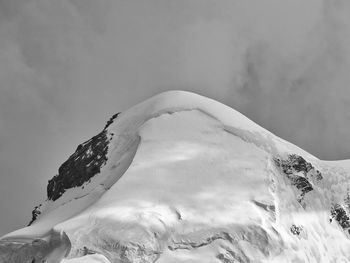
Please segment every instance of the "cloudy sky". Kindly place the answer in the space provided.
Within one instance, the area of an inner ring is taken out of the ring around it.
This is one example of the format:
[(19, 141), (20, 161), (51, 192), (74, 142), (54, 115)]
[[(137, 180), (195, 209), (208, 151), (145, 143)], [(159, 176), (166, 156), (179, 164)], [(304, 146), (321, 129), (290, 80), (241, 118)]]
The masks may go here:
[(78, 144), (96, 134), (112, 114), (125, 109), (161, 91), (176, 89), (190, 90), (213, 98), (225, 103), (240, 111), (267, 129), (307, 150), (322, 159), (341, 159), (350, 158), (350, 57), (350, 4), (348, 0), (122, 0), (0, 0), (0, 223), (0, 235), (27, 224), (30, 219), (32, 208), (45, 198), (47, 180), (56, 174), (58, 167), (75, 149)]

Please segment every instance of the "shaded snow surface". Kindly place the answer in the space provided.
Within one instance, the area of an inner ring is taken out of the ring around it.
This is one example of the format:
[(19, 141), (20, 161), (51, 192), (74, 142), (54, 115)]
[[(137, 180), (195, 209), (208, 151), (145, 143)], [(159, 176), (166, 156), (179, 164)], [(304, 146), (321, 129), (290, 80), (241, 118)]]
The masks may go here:
[(141, 263), (155, 262), (159, 263), (192, 262), (204, 263), (263, 262), (350, 262), (349, 219), (350, 198), (349, 193), (349, 174), (350, 166), (348, 161), (326, 162), (279, 138), (254, 123), (236, 111), (216, 101), (191, 93), (179, 91), (171, 91), (156, 96), (122, 113), (105, 129), (110, 139), (106, 163), (99, 173), (81, 186), (68, 189), (55, 201), (49, 200), (44, 203), (41, 215), (32, 225), (4, 236), (0, 241), (0, 262), (19, 263), (35, 262), (60, 263)]

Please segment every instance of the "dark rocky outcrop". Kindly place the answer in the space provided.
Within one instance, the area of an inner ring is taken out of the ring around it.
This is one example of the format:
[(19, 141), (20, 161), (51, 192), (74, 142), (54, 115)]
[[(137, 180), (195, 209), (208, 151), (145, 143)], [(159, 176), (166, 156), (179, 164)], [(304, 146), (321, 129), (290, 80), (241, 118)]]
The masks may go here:
[(300, 235), (301, 231), (302, 233), (303, 227), (301, 226), (297, 226), (293, 224), (290, 229), (291, 233), (295, 235)]
[[(59, 167), (58, 174), (48, 181), (47, 194), (48, 200), (52, 200), (54, 201), (61, 197), (66, 190), (71, 188), (80, 186), (89, 181), (94, 176), (98, 174), (107, 161), (108, 145), (113, 134), (107, 134), (107, 129), (119, 115), (120, 111), (111, 117), (107, 122), (104, 128), (100, 133), (89, 140), (79, 145), (74, 153)], [(31, 225), (41, 213), (40, 209), (41, 207), (41, 203), (38, 207), (37, 205), (32, 212), (32, 219), (28, 225)]]
[(331, 207), (331, 213), (330, 222), (332, 222), (334, 218), (338, 223), (343, 229), (343, 230), (347, 230), (350, 235), (350, 219), (347, 212), (346, 211), (341, 205), (337, 204), (336, 204)]
[(41, 210), (40, 210), (42, 206), (42, 204), (41, 204), (37, 206), (35, 206), (35, 207), (32, 211), (32, 218), (28, 225), (29, 226), (34, 222), (41, 213)]
[(290, 179), (293, 185), (297, 187), (301, 192), (297, 199), (299, 203), (301, 203), (306, 193), (307, 193), (313, 190), (313, 188), (311, 184), (306, 178), (300, 176), (296, 176), (290, 177)]
[(58, 171), (58, 175), (54, 176), (48, 183), (47, 190), (48, 199), (54, 201), (58, 199), (67, 189), (83, 185), (84, 183), (88, 181), (94, 176), (100, 172), (102, 166), (106, 163), (107, 159), (108, 145), (110, 140), (107, 135), (107, 131), (103, 129), (103, 131), (89, 140), (78, 146), (74, 154), (69, 157), (68, 160), (61, 165)]
[(121, 112), (117, 112), (119, 113), (114, 114), (107, 122), (104, 128), (104, 130), (108, 128), (114, 121), (119, 115)]
[(312, 164), (308, 162), (301, 156), (294, 154), (292, 154), (286, 159), (275, 158), (274, 161), (277, 167), (281, 169), (281, 170), (295, 187), (301, 192), (297, 199), (299, 203), (302, 203), (303, 197), (304, 199), (305, 194), (313, 190), (313, 187), (309, 180), (312, 179), (316, 181), (319, 181), (323, 179), (322, 174), (312, 166)]
[(109, 119), (103, 131), (89, 140), (79, 145), (74, 153), (59, 167), (58, 174), (53, 177), (49, 182), (47, 188), (47, 195), (49, 200), (57, 200), (67, 189), (80, 186), (91, 179), (94, 176), (99, 173), (102, 167), (107, 161), (108, 145), (111, 139), (106, 130), (113, 122), (117, 118), (120, 113), (117, 113)]
[(322, 180), (323, 178), (321, 173), (313, 167), (311, 163), (307, 162), (304, 158), (300, 156), (295, 154), (290, 154), (287, 159), (282, 159), (276, 158), (275, 161), (276, 165), (280, 167), (282, 169), (285, 174), (292, 174), (299, 173), (301, 172), (304, 176), (305, 177), (315, 177), (316, 180)]

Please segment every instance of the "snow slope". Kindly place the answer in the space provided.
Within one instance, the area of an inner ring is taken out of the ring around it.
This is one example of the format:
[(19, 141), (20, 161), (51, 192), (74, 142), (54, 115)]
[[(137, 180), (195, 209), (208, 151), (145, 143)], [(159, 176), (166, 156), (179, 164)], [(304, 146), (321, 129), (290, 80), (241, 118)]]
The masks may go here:
[(170, 91), (158, 95), (120, 114), (117, 119), (106, 128), (109, 140), (107, 160), (101, 171), (81, 186), (67, 189), (56, 201), (47, 200), (40, 216), (32, 225), (4, 236), (0, 241), (0, 262), (60, 262), (64, 263), (93, 262), (155, 262), (160, 263), (183, 262), (325, 262), (350, 262), (349, 219), (348, 215), (350, 211), (349, 178), (350, 165), (348, 161), (326, 162), (281, 139), (254, 123), (238, 112), (218, 102), (192, 93), (180, 91)]

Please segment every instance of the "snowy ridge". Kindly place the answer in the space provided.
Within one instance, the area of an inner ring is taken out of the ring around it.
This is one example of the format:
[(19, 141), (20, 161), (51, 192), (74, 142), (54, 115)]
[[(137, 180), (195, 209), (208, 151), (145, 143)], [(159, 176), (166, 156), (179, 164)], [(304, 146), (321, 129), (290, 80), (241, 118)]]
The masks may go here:
[(8, 234), (0, 240), (0, 262), (58, 262), (67, 263), (90, 262), (159, 262), (163, 263), (184, 262), (350, 262), (349, 240), (350, 226), (349, 161), (324, 162), (292, 144), (274, 135), (231, 108), (213, 100), (192, 93), (180, 91), (170, 91), (158, 95), (141, 103), (111, 119), (105, 129), (108, 140), (108, 150), (106, 160), (100, 171), (83, 184), (75, 187), (64, 189), (55, 201), (47, 200), (38, 219), (30, 226)]

